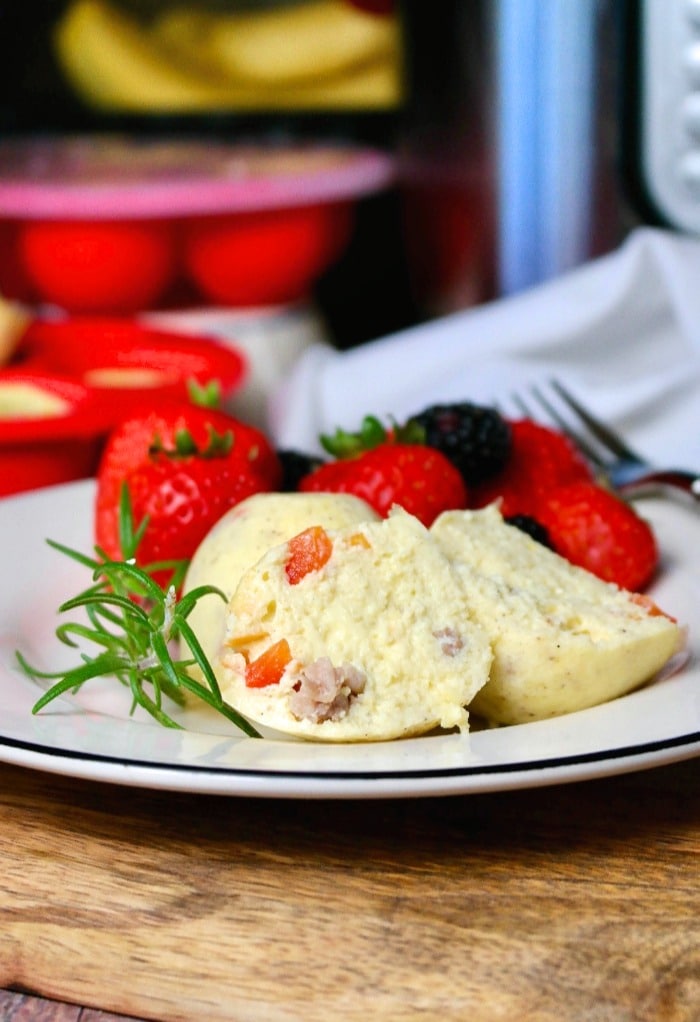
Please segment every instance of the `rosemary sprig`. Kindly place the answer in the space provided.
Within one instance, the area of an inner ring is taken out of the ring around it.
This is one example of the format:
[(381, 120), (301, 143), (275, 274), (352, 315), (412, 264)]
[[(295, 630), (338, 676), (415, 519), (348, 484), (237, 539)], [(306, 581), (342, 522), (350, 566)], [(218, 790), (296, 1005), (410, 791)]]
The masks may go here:
[[(73, 649), (89, 641), (99, 648), (95, 656), (81, 651), (81, 664), (65, 671), (46, 672), (30, 665), (19, 650), (15, 655), (22, 670), (35, 681), (55, 681), (31, 708), (34, 715), (61, 695), (76, 693), (89, 679), (112, 676), (131, 691), (131, 714), (139, 705), (164, 727), (181, 728), (164, 707), (164, 696), (182, 706), (186, 690), (215, 709), (247, 735), (260, 738), (256, 729), (224, 700), (212, 668), (187, 618), (200, 598), (213, 595), (226, 600), (224, 593), (214, 586), (199, 586), (178, 600), (176, 594), (182, 583), (188, 561), (166, 561), (139, 567), (135, 564), (135, 554), (148, 523), (146, 518), (135, 527), (128, 490), (124, 485), (120, 502), (120, 537), (125, 560), (119, 562), (108, 559), (98, 547), (93, 558), (52, 540), (46, 540), (52, 548), (91, 570), (93, 584), (83, 592), (59, 606), (59, 614), (83, 609), (88, 623), (74, 621), (61, 624), (56, 630), (57, 639)], [(171, 650), (175, 642), (181, 636), (192, 655), (185, 659), (174, 659)], [(168, 572), (168, 586), (161, 587), (151, 576)], [(188, 669), (196, 664), (200, 668), (204, 684), (191, 676)]]

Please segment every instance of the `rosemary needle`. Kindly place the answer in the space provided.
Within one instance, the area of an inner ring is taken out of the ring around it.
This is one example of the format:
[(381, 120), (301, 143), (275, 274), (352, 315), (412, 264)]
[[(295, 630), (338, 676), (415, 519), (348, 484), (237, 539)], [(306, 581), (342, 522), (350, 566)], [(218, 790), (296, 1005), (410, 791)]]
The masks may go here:
[[(162, 562), (142, 567), (135, 565), (136, 550), (147, 525), (146, 519), (135, 528), (127, 489), (123, 486), (120, 504), (120, 533), (125, 560), (109, 561), (97, 547), (94, 558), (51, 540), (47, 541), (51, 547), (89, 569), (92, 574), (92, 585), (60, 606), (59, 613), (83, 610), (87, 621), (62, 623), (56, 630), (56, 636), (63, 644), (80, 650), (81, 663), (65, 671), (47, 672), (31, 666), (19, 650), (15, 653), (20, 667), (33, 680), (54, 682), (34, 704), (32, 712), (36, 714), (58, 697), (77, 692), (86, 682), (99, 677), (113, 677), (130, 690), (132, 700), (131, 713), (139, 706), (159, 723), (170, 728), (183, 728), (166, 710), (164, 697), (182, 706), (187, 691), (210, 706), (250, 737), (260, 737), (259, 732), (240, 714), (224, 700), (214, 673), (187, 618), (200, 598), (211, 595), (226, 600), (224, 593), (212, 586), (201, 586), (177, 599), (176, 592), (183, 582), (187, 561)], [(181, 638), (192, 656), (177, 660), (171, 652), (175, 641)], [(161, 587), (152, 576), (153, 572), (169, 572), (168, 587)], [(188, 669), (196, 664), (205, 682), (192, 677)], [(93, 643), (99, 650), (90, 657), (83, 648), (86, 643)]]

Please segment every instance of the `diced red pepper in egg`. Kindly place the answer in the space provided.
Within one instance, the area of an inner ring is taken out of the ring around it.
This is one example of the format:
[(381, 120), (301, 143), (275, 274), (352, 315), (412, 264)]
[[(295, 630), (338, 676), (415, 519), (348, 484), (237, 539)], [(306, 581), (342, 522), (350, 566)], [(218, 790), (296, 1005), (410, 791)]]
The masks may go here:
[(291, 539), (288, 544), (289, 556), (285, 566), (286, 575), (290, 584), (294, 585), (299, 583), (306, 575), (321, 568), (327, 563), (331, 556), (333, 548), (332, 542), (326, 531), (320, 526), (311, 526)]

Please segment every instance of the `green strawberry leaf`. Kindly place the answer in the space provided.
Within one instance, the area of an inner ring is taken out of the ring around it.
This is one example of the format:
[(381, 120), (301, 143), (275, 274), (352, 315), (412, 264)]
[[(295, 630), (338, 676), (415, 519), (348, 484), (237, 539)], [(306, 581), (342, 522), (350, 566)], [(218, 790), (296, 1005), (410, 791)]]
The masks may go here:
[(379, 419), (374, 416), (368, 415), (363, 418), (359, 432), (353, 433), (337, 428), (333, 435), (320, 435), (320, 442), (324, 449), (336, 459), (343, 459), (353, 457), (365, 451), (375, 448), (389, 439), (389, 434)]
[(201, 385), (196, 379), (192, 378), (187, 381), (187, 392), (190, 400), (195, 406), (217, 410), (221, 408), (222, 395), (220, 382), (215, 379), (209, 381)]
[(388, 442), (422, 445), (426, 445), (426, 431), (419, 423), (409, 419), (405, 424), (398, 424), (392, 418), (390, 429), (386, 428), (376, 416), (367, 415), (363, 418), (359, 431), (355, 432), (345, 431), (339, 427), (333, 435), (321, 434), (320, 443), (326, 451), (338, 460), (350, 458)]
[(174, 460), (192, 458), (200, 458), (207, 459), (227, 456), (233, 448), (235, 437), (232, 429), (219, 434), (210, 423), (207, 427), (207, 443), (203, 446), (198, 446), (190, 431), (186, 428), (181, 428), (175, 432), (175, 442), (174, 447), (167, 447), (160, 436), (156, 434), (148, 452), (151, 457), (161, 455)]

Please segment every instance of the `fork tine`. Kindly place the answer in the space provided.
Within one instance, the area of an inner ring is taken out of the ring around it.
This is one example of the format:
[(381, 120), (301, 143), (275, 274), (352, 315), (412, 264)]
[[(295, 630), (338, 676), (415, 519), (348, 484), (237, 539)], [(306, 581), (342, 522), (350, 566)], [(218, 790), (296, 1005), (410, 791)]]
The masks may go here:
[(592, 435), (618, 457), (634, 460), (640, 460), (638, 455), (625, 444), (620, 437), (583, 407), (564, 387), (557, 379), (551, 379), (550, 384), (564, 402), (580, 419), (590, 431)]
[[(599, 453), (586, 439), (573, 429), (537, 386), (533, 384), (531, 391), (534, 397), (552, 422), (581, 452), (593, 465), (600, 469), (606, 469), (606, 463)], [(516, 393), (512, 395), (512, 402), (525, 417), (536, 420), (538, 416), (533, 412), (521, 395)]]
[(513, 404), (520, 414), (521, 414), (526, 418), (534, 418), (534, 417), (530, 409), (522, 397), (522, 395), (518, 393), (512, 393), (511, 398)]
[[(589, 461), (599, 477), (620, 494), (630, 497), (636, 494), (667, 490), (689, 496), (697, 502), (700, 498), (700, 477), (692, 472), (671, 468), (662, 468), (651, 465), (626, 445), (622, 439), (583, 407), (557, 379), (548, 381), (556, 397), (553, 401), (538, 386), (530, 386), (529, 391), (533, 399), (560, 431), (572, 441)], [(511, 404), (527, 418), (537, 421), (538, 416), (531, 412), (528, 399), (517, 392), (511, 395)], [(588, 436), (579, 435), (582, 429), (586, 429)], [(564, 406), (560, 412), (557, 407), (558, 401)]]

